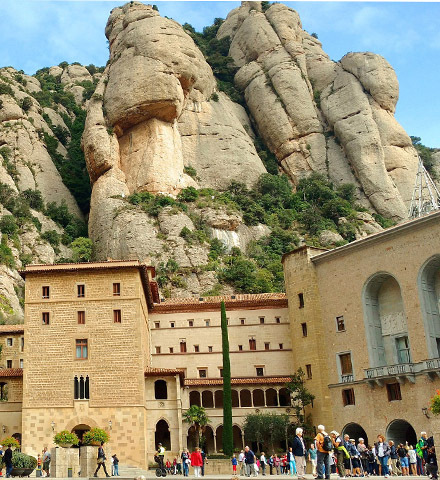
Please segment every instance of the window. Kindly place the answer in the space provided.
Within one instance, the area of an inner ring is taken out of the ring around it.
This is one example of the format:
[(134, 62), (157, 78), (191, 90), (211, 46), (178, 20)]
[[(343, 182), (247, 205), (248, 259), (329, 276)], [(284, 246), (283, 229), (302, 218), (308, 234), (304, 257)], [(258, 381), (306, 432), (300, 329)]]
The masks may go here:
[(121, 323), (121, 310), (114, 310), (113, 313), (114, 319), (114, 323)]
[(256, 340), (252, 338), (250, 339), (249, 340), (249, 346), (250, 350), (256, 350)]
[(24, 337), (21, 337), (21, 352), (25, 351), (24, 350)]
[(154, 385), (155, 395), (155, 399), (167, 399), (167, 382), (164, 380), (156, 380)]
[(45, 325), (49, 325), (50, 321), (50, 316), (49, 312), (43, 312), (42, 315), (42, 324)]
[(79, 359), (87, 359), (88, 357), (88, 343), (87, 339), (77, 339), (76, 342), (76, 358)]
[(264, 367), (256, 367), (256, 376), (260, 376), (260, 377), (264, 376)]
[(160, 322), (155, 322), (154, 325), (155, 328), (158, 329), (160, 328)]
[(312, 368), (311, 364), (306, 364), (306, 371), (307, 379), (312, 379)]
[(84, 284), (81, 284), (77, 285), (77, 297), (85, 297), (85, 286)]
[(195, 353), (199, 353), (200, 349), (199, 351), (199, 345), (194, 345), (194, 351)]
[(241, 351), (243, 350), (243, 346), (242, 345), (238, 345), (238, 350)]
[(205, 326), (208, 327), (210, 326), (210, 320), (208, 319), (209, 320), (205, 320)]
[(173, 347), (169, 347), (169, 353), (173, 353), (174, 351)]
[(283, 350), (283, 345), (281, 342), (279, 345), (279, 349), (282, 350)]
[(11, 369), (12, 367), (12, 360), (7, 360), (6, 363), (6, 368)]
[(78, 324), (85, 324), (85, 311), (78, 311), (77, 314)]
[(281, 318), (279, 317), (275, 317), (275, 322), (278, 324), (282, 323), (281, 322)]
[(352, 388), (348, 389), (346, 389), (342, 390), (342, 396), (343, 404), (344, 406), (351, 405), (355, 405), (355, 400), (354, 389)]
[(194, 325), (194, 320), (188, 320), (189, 327), (193, 327)]
[(411, 358), (410, 351), (409, 340), (407, 336), (404, 336), (396, 338), (396, 344), (398, 363), (402, 364), (403, 363), (411, 363)]
[(7, 342), (6, 342), (8, 347), (12, 347), (13, 345), (13, 338), (7, 338)]
[(219, 373), (220, 377), (223, 377), (223, 368), (219, 368)]
[(120, 283), (113, 283), (113, 296), (120, 296)]
[(48, 286), (43, 286), (42, 289), (42, 297), (43, 299), (47, 299), (50, 298), (50, 287)]
[(186, 345), (186, 341), (181, 341), (180, 344), (180, 351), (181, 353), (185, 353), (187, 352)]
[(302, 333), (303, 337), (307, 337), (308, 336), (307, 323), (301, 323)]
[(436, 338), (437, 353), (437, 357), (440, 357), (440, 338)]
[(9, 385), (5, 382), (0, 382), (0, 401), (8, 401), (8, 389), (7, 385)]
[(260, 324), (264, 324), (265, 320), (265, 317), (259, 317), (259, 322)]
[(205, 369), (200, 369), (198, 370), (199, 376), (199, 378), (206, 378), (207, 376), (207, 370)]
[(266, 343), (264, 344), (265, 346), (265, 350), (270, 350), (270, 343)]
[(160, 346), (156, 346), (155, 348), (155, 352), (156, 354), (160, 354), (161, 352), (161, 348)]
[(388, 401), (391, 401), (402, 400), (401, 392), (399, 383), (391, 383), (393, 384), (388, 384), (386, 385), (387, 389)]
[(87, 376), (84, 378), (83, 376), (77, 377), (79, 376), (75, 376), (74, 379), (74, 399), (77, 400), (87, 400), (90, 398), (89, 395), (89, 377)]
[(344, 316), (338, 316), (337, 318), (336, 316), (337, 330), (339, 332), (345, 331), (345, 325)]
[(304, 297), (303, 293), (299, 293), (298, 295), (299, 305), (299, 309), (304, 308)]
[(240, 318), (240, 324), (243, 325), (245, 324), (245, 318)]
[(350, 353), (339, 354), (341, 373), (343, 375), (350, 375), (353, 373), (351, 357), (351, 353)]
[(171, 328), (175, 328), (175, 322), (171, 322), (170, 325)]
[(24, 364), (24, 360), (22, 359), (20, 359), (19, 362), (19, 368), (23, 369)]
[(208, 346), (208, 352), (213, 352), (213, 347), (212, 346)]

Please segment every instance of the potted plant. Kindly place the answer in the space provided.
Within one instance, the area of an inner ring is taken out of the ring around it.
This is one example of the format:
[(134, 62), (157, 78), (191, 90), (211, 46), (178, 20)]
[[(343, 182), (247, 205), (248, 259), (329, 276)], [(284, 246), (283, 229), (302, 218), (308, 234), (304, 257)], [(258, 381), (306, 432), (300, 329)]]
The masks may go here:
[(12, 469), (11, 476), (15, 477), (16, 476), (29, 476), (33, 471), (37, 465), (37, 459), (35, 458), (17, 451), (14, 451), (12, 458), (12, 464), (13, 468)]
[(77, 435), (66, 430), (63, 430), (55, 435), (54, 438), (54, 443), (59, 446), (64, 448), (68, 448), (72, 446), (73, 445), (77, 445), (79, 442)]
[(16, 448), (20, 448), (20, 444), (18, 440), (13, 437), (6, 437), (1, 441), (1, 445), (8, 447), (10, 446), (14, 451)]
[(86, 432), (83, 436), (83, 444), (86, 445), (100, 446), (102, 442), (103, 443), (107, 443), (109, 439), (109, 437), (108, 433), (104, 430), (99, 428), (92, 428), (91, 430)]
[(430, 411), (436, 416), (440, 414), (440, 390), (436, 390), (435, 396), (431, 397), (430, 406)]

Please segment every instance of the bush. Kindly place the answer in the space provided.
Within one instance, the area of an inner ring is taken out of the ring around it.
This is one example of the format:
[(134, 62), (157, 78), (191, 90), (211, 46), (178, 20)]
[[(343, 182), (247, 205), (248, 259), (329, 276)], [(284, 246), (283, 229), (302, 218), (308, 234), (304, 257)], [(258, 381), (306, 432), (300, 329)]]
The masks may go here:
[(4, 234), (5, 234), (9, 237), (11, 237), (17, 233), (18, 231), (18, 226), (15, 217), (12, 215), (4, 215), (0, 220), (0, 231)]
[(196, 179), (197, 175), (197, 173), (195, 169), (191, 166), (185, 166), (184, 169), (184, 173), (190, 176), (194, 179)]
[(57, 231), (53, 230), (49, 230), (41, 234), (41, 238), (45, 240), (53, 247), (58, 247), (60, 243), (61, 238), (59, 233)]
[(86, 432), (83, 436), (83, 444), (86, 445), (90, 445), (96, 443), (107, 443), (109, 440), (109, 436), (107, 432), (105, 430), (97, 428), (92, 428), (91, 430)]
[(78, 445), (79, 441), (77, 435), (66, 430), (63, 430), (55, 435), (54, 438), (54, 443), (58, 445), (68, 444), (73, 445)]
[(88, 262), (92, 260), (93, 254), (93, 243), (91, 239), (82, 237), (80, 237), (71, 242), (71, 246), (73, 254), (73, 258), (74, 262)]
[(44, 203), (41, 192), (38, 190), (27, 189), (21, 193), (23, 197), (27, 202), (32, 209), (39, 211), (43, 211), (44, 209)]
[(1, 445), (8, 447), (17, 448), (21, 447), (20, 446), (20, 444), (18, 440), (13, 437), (10, 436), (5, 438), (1, 441)]
[(25, 97), (22, 102), (21, 107), (24, 112), (28, 112), (33, 105), (33, 102), (31, 98), (29, 97)]
[(0, 95), (5, 94), (14, 97), (14, 93), (13, 90), (10, 85), (9, 85), (5, 83), (0, 83)]
[(183, 202), (191, 202), (195, 201), (198, 197), (199, 196), (199, 192), (194, 187), (190, 186), (182, 190), (177, 197), (178, 201)]

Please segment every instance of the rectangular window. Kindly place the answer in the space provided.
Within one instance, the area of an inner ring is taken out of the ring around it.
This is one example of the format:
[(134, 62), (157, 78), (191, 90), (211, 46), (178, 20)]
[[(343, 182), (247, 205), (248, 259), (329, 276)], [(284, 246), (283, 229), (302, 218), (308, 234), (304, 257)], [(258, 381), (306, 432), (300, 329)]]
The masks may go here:
[(7, 360), (6, 363), (6, 368), (11, 369), (12, 367), (12, 360)]
[(199, 351), (199, 345), (194, 345), (194, 351), (195, 353), (199, 353), (200, 349)]
[(391, 401), (402, 400), (401, 392), (399, 383), (391, 383), (393, 384), (388, 384), (386, 385), (388, 398), (388, 401)]
[(24, 337), (21, 337), (21, 352), (25, 351), (24, 350)]
[(264, 324), (265, 322), (265, 317), (259, 317), (259, 322), (260, 324)]
[(339, 355), (341, 372), (342, 375), (351, 375), (353, 372), (351, 356), (351, 353), (347, 353)]
[(275, 317), (275, 322), (278, 324), (282, 323), (281, 322), (281, 318), (279, 317)]
[(210, 320), (208, 319), (206, 320), (205, 321), (205, 326), (208, 327), (210, 326)]
[(78, 310), (77, 315), (78, 324), (85, 324), (85, 311), (79, 311)]
[(265, 346), (265, 350), (270, 350), (270, 343), (266, 343), (264, 344)]
[(213, 352), (213, 347), (212, 346), (208, 346), (208, 352)]
[(88, 345), (87, 347), (88, 342), (87, 339), (77, 339), (76, 342), (76, 358), (79, 359), (87, 359), (88, 357)]
[(20, 359), (19, 362), (20, 367), (19, 368), (23, 369), (24, 364), (24, 360), (22, 359)]
[(121, 310), (115, 310), (113, 311), (114, 317), (114, 323), (121, 323), (122, 318), (121, 314)]
[(398, 363), (402, 364), (405, 363), (411, 363), (411, 358), (410, 351), (409, 340), (407, 336), (403, 336), (403, 337), (396, 338), (396, 347), (397, 351)]
[(305, 337), (307, 337), (308, 336), (307, 323), (301, 323), (302, 332), (302, 336)]
[(336, 316), (337, 331), (340, 332), (345, 331), (345, 323), (344, 316), (338, 316), (337, 318)]
[(311, 364), (306, 364), (306, 371), (307, 379), (312, 379), (312, 368)]
[(120, 283), (113, 283), (113, 296), (120, 296)]
[(89, 392), (90, 390), (89, 385), (89, 378), (87, 375), (85, 378), (82, 376), (79, 377), (79, 379), (76, 375), (74, 378), (74, 399), (77, 400), (88, 400), (90, 397)]
[(81, 284), (77, 285), (77, 297), (85, 297), (85, 286), (84, 284)]
[(49, 312), (42, 312), (42, 324), (45, 325), (49, 325), (50, 321), (50, 316)]
[(42, 297), (43, 299), (47, 299), (50, 298), (50, 287), (48, 286), (43, 286), (42, 289)]
[(260, 377), (264, 376), (264, 367), (256, 367), (256, 376), (260, 376)]
[(242, 345), (238, 345), (238, 350), (241, 351), (243, 350), (243, 346)]
[(199, 376), (199, 378), (207, 378), (207, 370), (205, 369), (200, 369), (198, 370)]
[(283, 350), (283, 345), (281, 342), (279, 345), (279, 349), (282, 350)]
[(344, 406), (351, 405), (355, 405), (355, 398), (354, 389), (352, 388), (348, 389), (346, 389), (342, 390), (342, 396), (343, 404)]
[(436, 338), (437, 352), (437, 357), (440, 357), (440, 338)]
[(245, 324), (245, 318), (240, 318), (240, 324), (243, 325)]
[(256, 350), (256, 340), (252, 338), (250, 339), (249, 340), (249, 346), (250, 350)]
[(13, 338), (7, 338), (7, 345), (8, 347), (12, 347), (13, 345)]
[(169, 353), (173, 353), (174, 351), (173, 347), (169, 347)]
[(299, 309), (304, 308), (304, 297), (303, 293), (299, 293), (298, 295), (299, 305)]
[(155, 348), (155, 352), (156, 354), (160, 354), (161, 352), (161, 348), (160, 346), (156, 346)]
[(186, 353), (187, 351), (186, 347), (186, 343), (185, 341), (181, 341), (180, 344), (180, 352), (182, 353)]
[(154, 325), (155, 328), (158, 329), (160, 328), (160, 322), (155, 322)]
[(193, 327), (194, 325), (194, 320), (188, 320), (189, 327)]
[(223, 368), (219, 368), (219, 373), (220, 377), (223, 377)]
[(175, 322), (171, 322), (170, 325), (171, 328), (175, 328)]

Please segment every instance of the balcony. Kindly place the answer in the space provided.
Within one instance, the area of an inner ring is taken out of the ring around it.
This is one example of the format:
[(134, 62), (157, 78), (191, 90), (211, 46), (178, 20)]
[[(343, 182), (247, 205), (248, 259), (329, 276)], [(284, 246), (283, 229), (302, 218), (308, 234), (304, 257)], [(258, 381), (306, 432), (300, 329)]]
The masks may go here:
[(440, 377), (440, 358), (436, 358), (414, 363), (409, 363), (392, 365), (370, 368), (364, 370), (365, 374), (365, 379), (370, 386), (373, 387), (376, 385), (381, 386), (385, 385), (383, 380), (394, 379), (403, 384), (406, 380), (411, 383), (415, 383), (417, 375), (426, 375), (431, 381)]
[(345, 374), (341, 375), (341, 383), (352, 383), (354, 380), (354, 376), (351, 372), (351, 374)]

